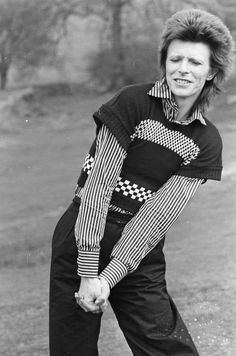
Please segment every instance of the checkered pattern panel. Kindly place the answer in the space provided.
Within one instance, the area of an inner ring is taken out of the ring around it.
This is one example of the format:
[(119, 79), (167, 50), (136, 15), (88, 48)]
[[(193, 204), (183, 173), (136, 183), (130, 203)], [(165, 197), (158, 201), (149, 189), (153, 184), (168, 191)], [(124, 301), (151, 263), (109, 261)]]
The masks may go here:
[(136, 137), (138, 138), (156, 143), (165, 147), (173, 151), (183, 158), (184, 162), (182, 163), (185, 165), (190, 164), (191, 160), (196, 159), (198, 155), (200, 150), (193, 140), (187, 137), (183, 134), (177, 131), (168, 129), (162, 123), (152, 120), (148, 119), (140, 122), (135, 131), (131, 138), (133, 141)]
[(85, 161), (83, 165), (83, 170), (89, 175), (94, 164), (94, 158), (89, 154), (88, 154), (85, 159)]
[(152, 196), (153, 192), (150, 190), (146, 189), (143, 187), (136, 185), (138, 184), (133, 184), (128, 180), (124, 180), (120, 177), (119, 176), (118, 181), (114, 191), (119, 192), (121, 192), (123, 195), (128, 196), (132, 199), (136, 199), (141, 202), (145, 201)]
[[(143, 187), (136, 185), (138, 184), (133, 184), (128, 180), (124, 180), (120, 177), (119, 177), (114, 191), (121, 192), (123, 195), (128, 196), (132, 199), (136, 199), (141, 202), (145, 201), (149, 198), (150, 198), (153, 193), (151, 190), (146, 189)], [(85, 161), (83, 165), (83, 170), (89, 175), (91, 171), (94, 164), (94, 158), (89, 154), (85, 157)]]

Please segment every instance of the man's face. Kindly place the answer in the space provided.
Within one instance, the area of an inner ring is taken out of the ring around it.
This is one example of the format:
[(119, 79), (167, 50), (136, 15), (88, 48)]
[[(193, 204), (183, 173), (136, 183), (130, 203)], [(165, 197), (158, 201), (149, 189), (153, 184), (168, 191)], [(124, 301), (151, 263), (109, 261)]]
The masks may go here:
[(212, 79), (212, 73), (210, 65), (210, 49), (205, 43), (199, 42), (194, 42), (177, 40), (173, 40), (170, 44), (168, 48), (166, 62), (166, 78), (168, 85), (172, 92), (178, 105), (179, 105), (184, 101), (191, 101), (192, 103), (196, 100), (205, 84), (206, 81)]

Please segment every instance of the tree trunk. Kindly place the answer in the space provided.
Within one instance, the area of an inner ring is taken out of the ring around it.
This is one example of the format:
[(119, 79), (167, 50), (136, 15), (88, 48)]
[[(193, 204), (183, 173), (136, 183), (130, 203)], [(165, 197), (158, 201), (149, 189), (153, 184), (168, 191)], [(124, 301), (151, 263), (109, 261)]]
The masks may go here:
[(8, 70), (1, 70), (0, 74), (1, 78), (1, 89), (4, 90), (6, 89), (7, 81), (7, 76)]
[(10, 56), (8, 56), (3, 53), (0, 56), (0, 74), (1, 82), (0, 86), (2, 90), (5, 90), (6, 88), (7, 82), (7, 78), (9, 67), (10, 69), (11, 60)]
[(122, 9), (125, 4), (124, 0), (113, 0), (111, 6), (111, 46), (114, 60), (113, 63), (114, 67), (110, 85), (112, 89), (117, 89), (124, 85), (124, 56), (122, 42)]

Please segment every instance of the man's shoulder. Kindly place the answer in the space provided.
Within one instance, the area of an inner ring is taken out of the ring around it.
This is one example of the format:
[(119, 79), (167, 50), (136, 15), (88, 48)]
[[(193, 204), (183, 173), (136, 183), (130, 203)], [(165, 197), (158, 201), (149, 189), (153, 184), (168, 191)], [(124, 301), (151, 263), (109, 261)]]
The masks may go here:
[(219, 138), (220, 136), (219, 130), (218, 129), (214, 123), (210, 120), (208, 118), (204, 117), (204, 118), (206, 122), (206, 127), (205, 125), (207, 133), (212, 135), (214, 137)]
[(208, 119), (209, 118), (204, 117), (206, 124), (206, 126), (202, 125), (201, 126), (200, 140), (203, 145), (205, 146), (205, 145), (209, 147), (222, 147), (222, 139), (218, 129), (213, 122)]

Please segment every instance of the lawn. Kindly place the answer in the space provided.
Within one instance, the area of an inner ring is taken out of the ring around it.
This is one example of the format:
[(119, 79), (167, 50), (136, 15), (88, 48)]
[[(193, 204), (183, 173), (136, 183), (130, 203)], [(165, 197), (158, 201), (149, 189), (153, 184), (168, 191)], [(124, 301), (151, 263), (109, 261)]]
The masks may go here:
[[(55, 95), (44, 95), (42, 90), (35, 96), (29, 94), (24, 101), (14, 99), (16, 93), (13, 89), (7, 96), (14, 98), (5, 106), (6, 96), (0, 96), (1, 126), (0, 144), (1, 174), (0, 193), (1, 197), (0, 216), (0, 276), (1, 300), (0, 347), (2, 356), (48, 356), (48, 282), (50, 255), (50, 240), (55, 225), (60, 215), (71, 201), (82, 162), (96, 131), (91, 115), (110, 95), (96, 95), (79, 91), (59, 93)], [(236, 223), (235, 219), (236, 207), (235, 173), (236, 145), (235, 141), (236, 125), (235, 117), (236, 104), (227, 104), (227, 100), (221, 100), (209, 114), (221, 132), (224, 143), (224, 174), (222, 183), (210, 182), (204, 184), (169, 233), (165, 248), (167, 263), (167, 278), (169, 290), (190, 330), (202, 356), (234, 356), (236, 352), (236, 334), (235, 330), (236, 310), (236, 268), (235, 264), (236, 240)], [(131, 355), (110, 309), (104, 316), (99, 346), (101, 356), (126, 356)]]

